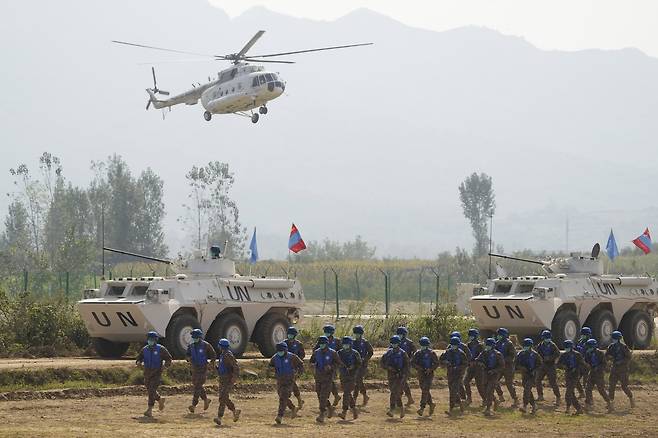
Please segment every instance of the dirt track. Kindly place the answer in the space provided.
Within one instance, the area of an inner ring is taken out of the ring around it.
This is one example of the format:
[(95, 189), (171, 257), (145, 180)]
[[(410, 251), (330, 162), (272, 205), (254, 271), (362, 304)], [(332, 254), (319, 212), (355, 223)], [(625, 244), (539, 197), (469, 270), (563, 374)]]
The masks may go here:
[(447, 417), (443, 412), (447, 399), (447, 389), (433, 390), (435, 399), (440, 403), (433, 418), (419, 419), (413, 410), (403, 419), (390, 419), (384, 415), (388, 392), (371, 390), (371, 402), (356, 421), (341, 421), (337, 418), (329, 419), (325, 425), (317, 425), (314, 420), (317, 414), (315, 394), (305, 393), (306, 405), (297, 419), (286, 419), (283, 425), (277, 426), (274, 421), (277, 400), (274, 392), (245, 392), (235, 395), (236, 405), (243, 411), (241, 420), (236, 424), (228, 420), (220, 429), (211, 422), (217, 408), (215, 395), (210, 410), (206, 413), (190, 415), (186, 409), (190, 399), (189, 395), (168, 396), (165, 413), (156, 412), (154, 419), (143, 418), (146, 396), (115, 396), (100, 398), (65, 400), (40, 400), (0, 402), (0, 436), (38, 436), (42, 437), (83, 436), (150, 436), (167, 437), (193, 435), (197, 437), (222, 435), (239, 436), (291, 435), (308, 436), (321, 434), (325, 437), (389, 435), (402, 436), (535, 436), (560, 435), (577, 437), (588, 436), (658, 436), (657, 418), (652, 409), (658, 386), (635, 388), (638, 407), (629, 413), (627, 400), (621, 394), (617, 397), (618, 413), (605, 416), (602, 402), (597, 397), (595, 413), (574, 418), (553, 410), (551, 403), (546, 402), (536, 417), (522, 414), (509, 408), (503, 408), (493, 419), (485, 418), (477, 407), (470, 408), (464, 416)]

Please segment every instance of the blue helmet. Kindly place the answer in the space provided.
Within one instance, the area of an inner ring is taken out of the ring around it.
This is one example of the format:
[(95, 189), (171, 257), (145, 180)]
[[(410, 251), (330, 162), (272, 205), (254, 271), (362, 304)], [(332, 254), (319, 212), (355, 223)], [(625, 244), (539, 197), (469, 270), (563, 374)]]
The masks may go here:
[(611, 333), (611, 337), (614, 339), (621, 339), (623, 335), (621, 335), (623, 334), (619, 331), (616, 330)]
[(469, 337), (473, 337), (475, 338), (479, 337), (479, 330), (476, 328), (472, 328), (468, 330), (468, 335)]
[(541, 333), (541, 337), (544, 339), (552, 339), (552, 334), (550, 330), (543, 330)]
[(590, 336), (592, 335), (592, 331), (590, 327), (584, 326), (583, 326), (580, 331), (581, 335), (586, 335)]
[(408, 334), (408, 330), (406, 327), (402, 326), (396, 329), (396, 333), (398, 336), (402, 336), (402, 335), (406, 336)]
[(456, 337), (461, 340), (462, 335), (461, 334), (459, 331), (453, 331), (450, 335), (451, 339), (452, 337)]
[(452, 336), (450, 339), (450, 345), (457, 346), (461, 344), (461, 342), (459, 338), (455, 336)]
[(356, 334), (364, 334), (364, 329), (362, 325), (358, 325), (353, 328), (353, 333)]
[(534, 343), (533, 339), (529, 338), (525, 338), (523, 341), (523, 346), (526, 347), (531, 347), (535, 344)]
[(228, 340), (228, 339), (223, 338), (219, 340), (218, 345), (221, 348), (225, 349), (229, 348), (230, 344)]
[(334, 334), (335, 332), (335, 327), (332, 325), (331, 325), (328, 324), (323, 327), (323, 332), (331, 334)]
[(194, 329), (193, 329), (191, 333), (191, 337), (195, 339), (197, 338), (201, 338), (203, 337), (203, 333), (201, 329), (196, 328)]
[(160, 337), (156, 331), (149, 331), (147, 334), (147, 339), (150, 338), (154, 338), (156, 339)]
[(587, 340), (585, 344), (589, 347), (596, 348), (598, 345), (598, 343), (596, 339), (592, 338), (588, 340)]
[(401, 341), (399, 336), (395, 335), (390, 338), (390, 344), (395, 345), (399, 345)]
[(572, 340), (570, 340), (568, 339), (564, 341), (564, 345), (563, 343), (565, 349), (568, 348), (573, 348), (573, 344), (574, 344)]
[(276, 350), (279, 351), (286, 351), (288, 350), (288, 346), (286, 342), (280, 342), (276, 344)]
[(430, 339), (427, 337), (421, 337), (419, 340), (419, 344), (422, 346), (430, 346)]
[(496, 340), (493, 338), (487, 338), (485, 342), (485, 345), (489, 346), (493, 346), (492, 347), (496, 344)]
[(353, 343), (353, 341), (351, 337), (347, 336), (346, 336), (342, 338), (342, 345), (347, 345), (345, 344), (352, 345)]
[(298, 334), (298, 330), (293, 326), (292, 326), (287, 329), (287, 333), (288, 335), (292, 335), (297, 336)]
[(497, 334), (504, 337), (508, 337), (509, 336), (509, 332), (508, 329), (502, 327), (497, 330)]
[(323, 335), (318, 337), (317, 342), (319, 344), (328, 344), (329, 341), (327, 337)]

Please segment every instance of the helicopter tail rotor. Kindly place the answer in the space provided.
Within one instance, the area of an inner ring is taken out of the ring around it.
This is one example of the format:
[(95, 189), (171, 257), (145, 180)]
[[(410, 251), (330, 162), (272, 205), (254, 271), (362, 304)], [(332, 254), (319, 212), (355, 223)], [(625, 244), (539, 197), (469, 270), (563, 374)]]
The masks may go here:
[(170, 93), (167, 91), (158, 89), (156, 77), (154, 67), (152, 67), (152, 72), (154, 87), (150, 90), (154, 93), (157, 94), (167, 95), (167, 97)]

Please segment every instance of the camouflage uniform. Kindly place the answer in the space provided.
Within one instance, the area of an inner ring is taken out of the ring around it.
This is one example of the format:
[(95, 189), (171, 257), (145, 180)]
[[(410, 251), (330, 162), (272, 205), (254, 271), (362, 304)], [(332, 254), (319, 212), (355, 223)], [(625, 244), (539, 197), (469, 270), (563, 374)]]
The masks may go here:
[(219, 396), (218, 417), (220, 420), (223, 416), (226, 408), (235, 413), (236, 409), (234, 404), (230, 399), (230, 394), (232, 391), (239, 374), (239, 367), (237, 361), (231, 351), (227, 349), (221, 349), (218, 358), (218, 362), (217, 369), (219, 377)]
[[(305, 351), (302, 343), (295, 339), (291, 340), (286, 338), (285, 342), (288, 347), (288, 351), (296, 355), (303, 361), (305, 357)], [(292, 392), (295, 397), (299, 400), (301, 405), (301, 394), (298, 386), (295, 377), (293, 377), (292, 388)]]
[(556, 362), (560, 355), (560, 351), (556, 344), (552, 341), (546, 342), (544, 340), (538, 344), (536, 350), (542, 358), (543, 362), (541, 366), (537, 371), (536, 381), (538, 398), (539, 400), (543, 400), (543, 380), (546, 375), (556, 398), (556, 404), (559, 404), (560, 396), (560, 391), (557, 383)]
[(469, 362), (468, 357), (464, 351), (459, 346), (455, 349), (449, 348), (440, 356), (439, 361), (447, 366), (447, 376), (449, 391), (449, 409), (451, 410), (455, 407), (459, 407), (463, 410), (460, 393), (463, 382), (464, 371)]
[(593, 389), (595, 385), (599, 393), (608, 405), (610, 400), (606, 391), (604, 377), (606, 365), (606, 358), (604, 352), (596, 348), (585, 351), (584, 358), (586, 363), (591, 367), (588, 376), (585, 388), (586, 402), (585, 400), (586, 405), (591, 406), (593, 403)]
[(471, 382), (475, 378), (475, 385), (480, 396), (484, 401), (484, 390), (482, 380), (482, 371), (480, 367), (478, 367), (475, 360), (483, 350), (483, 345), (477, 338), (467, 344), (471, 357), (470, 361), (465, 373), (464, 382), (464, 386), (467, 403), (471, 403), (472, 399)]
[[(514, 386), (514, 362), (516, 358), (516, 350), (511, 341), (507, 338), (503, 338), (497, 342), (494, 348), (503, 355), (505, 362), (505, 366), (502, 372), (502, 377), (504, 378), (506, 387), (515, 404), (518, 403), (517, 395)], [(502, 390), (499, 385), (497, 391), (500, 397), (502, 395)]]
[(422, 349), (415, 352), (411, 362), (412, 366), (416, 369), (421, 392), (420, 409), (423, 410), (426, 405), (434, 405), (430, 391), (435, 371), (440, 363), (438, 356), (434, 351), (429, 348), (425, 350)]
[(565, 369), (565, 386), (566, 384), (565, 395), (566, 408), (567, 413), (572, 405), (576, 408), (576, 413), (582, 413), (582, 408), (575, 394), (575, 389), (580, 378), (581, 370), (589, 368), (585, 362), (582, 355), (574, 349), (572, 350), (561, 354), (558, 360), (558, 367)]
[[(588, 378), (588, 371), (581, 370), (581, 377), (577, 383), (576, 388), (579, 395), (579, 398), (583, 398), (586, 394), (585, 389), (587, 384)], [(581, 336), (575, 346), (575, 348), (584, 358), (586, 350), (586, 343), (590, 338), (589, 336), (585, 337), (586, 336)]]
[[(336, 406), (340, 400), (340, 396), (338, 391), (338, 387), (335, 381), (336, 373), (336, 369), (332, 378), (330, 392), (334, 397), (334, 401), (333, 406)], [(327, 336), (328, 342), (328, 347), (333, 350), (337, 352), (340, 348), (338, 341), (333, 335), (329, 335), (331, 336)], [(320, 346), (316, 344), (314, 350), (317, 350)]]
[(500, 378), (500, 375), (505, 366), (505, 361), (503, 355), (492, 347), (489, 351), (483, 350), (476, 359), (477, 365), (483, 368), (484, 392), (484, 404), (486, 409), (485, 413), (489, 413), (491, 406), (494, 401), (494, 392)]
[(404, 412), (402, 404), (402, 394), (404, 385), (408, 376), (410, 364), (409, 357), (404, 350), (400, 349), (389, 348), (389, 350), (381, 357), (380, 361), (381, 367), (387, 370), (389, 390), (390, 392), (389, 405), (391, 411), (398, 407)]
[(283, 417), (287, 407), (294, 411), (295, 407), (290, 398), (292, 392), (295, 384), (295, 377), (296, 373), (302, 373), (304, 369), (303, 361), (297, 355), (287, 351), (283, 357), (276, 354), (270, 358), (269, 366), (274, 368), (277, 385), (277, 390), (279, 401), (277, 416)]
[[(400, 348), (405, 351), (410, 361), (417, 349), (413, 341), (412, 341), (405, 336), (405, 337), (401, 339)], [(402, 388), (407, 399), (407, 404), (413, 404), (413, 399), (412, 395), (408, 381), (410, 371), (412, 370), (408, 367), (402, 384)]]
[(534, 349), (530, 348), (529, 350), (523, 350), (518, 353), (515, 360), (515, 368), (520, 370), (522, 374), (523, 398), (523, 406), (531, 405), (534, 413), (536, 406), (534, 395), (532, 394), (532, 390), (536, 383), (537, 377), (537, 372), (541, 367), (543, 362), (542, 358)]
[(193, 392), (192, 406), (197, 406), (199, 399), (206, 401), (207, 397), (204, 385), (207, 379), (208, 364), (208, 360), (214, 362), (216, 358), (216, 353), (211, 344), (202, 339), (197, 343), (191, 343), (188, 347), (186, 354), (186, 358), (191, 364)]
[(610, 401), (614, 401), (616, 386), (618, 382), (619, 382), (623, 391), (628, 397), (632, 406), (634, 405), (633, 394), (628, 386), (629, 382), (629, 367), (632, 354), (628, 346), (620, 342), (616, 342), (609, 345), (607, 350), (604, 356), (612, 358), (612, 364), (609, 379), (609, 397)]
[(362, 359), (358, 351), (352, 348), (349, 350), (341, 349), (338, 353), (338, 355), (343, 364), (340, 366), (339, 371), (340, 379), (343, 391), (342, 402), (342, 407), (344, 412), (350, 409), (354, 410), (356, 406), (355, 403), (355, 398), (353, 395), (356, 381), (356, 377), (360, 368), (362, 367)]
[[(468, 365), (463, 368), (459, 377), (459, 391), (460, 397), (463, 401), (467, 399), (467, 395), (464, 382), (464, 378)], [(460, 342), (459, 349), (465, 353), (467, 357), (467, 365), (473, 359), (471, 352), (466, 343)]]
[(156, 344), (152, 346), (145, 345), (140, 351), (136, 360), (136, 364), (144, 363), (144, 383), (148, 393), (148, 407), (152, 408), (156, 402), (161, 398), (157, 390), (160, 384), (162, 371), (164, 361), (164, 367), (170, 367), (172, 360), (172, 356), (164, 346), (160, 344)]
[(335, 350), (328, 348), (322, 349), (316, 349), (311, 356), (310, 363), (314, 365), (315, 377), (315, 390), (317, 394), (319, 402), (320, 417), (323, 419), (328, 409), (331, 415), (333, 408), (329, 402), (329, 396), (332, 390), (332, 385), (335, 386), (334, 378), (337, 368), (344, 365)]
[(354, 393), (353, 395), (356, 402), (359, 392), (364, 396), (364, 404), (366, 403), (367, 397), (364, 381), (368, 368), (368, 364), (373, 355), (373, 349), (370, 343), (364, 338), (359, 339), (355, 339), (353, 343), (353, 348), (357, 350), (360, 353), (362, 361), (362, 365), (358, 368), (355, 382)]

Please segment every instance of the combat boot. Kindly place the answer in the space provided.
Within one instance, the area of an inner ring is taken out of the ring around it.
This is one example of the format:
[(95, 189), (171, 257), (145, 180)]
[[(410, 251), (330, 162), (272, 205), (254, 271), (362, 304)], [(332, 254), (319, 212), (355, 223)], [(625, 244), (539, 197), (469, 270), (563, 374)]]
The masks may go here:
[(355, 421), (358, 417), (358, 412), (357, 408), (353, 408), (351, 409), (352, 417)]
[(629, 398), (630, 406), (630, 408), (635, 408), (635, 403), (634, 398), (630, 397), (632, 398)]
[(204, 402), (204, 408), (203, 406), (204, 411), (206, 411), (211, 403), (211, 400), (209, 399), (205, 399)]
[(152, 417), (152, 408), (153, 407), (149, 406), (146, 411), (145, 411), (143, 415), (146, 417)]
[(325, 419), (325, 412), (323, 411), (322, 410), (317, 418), (316, 416), (316, 422), (320, 423), (324, 423)]
[(493, 401), (493, 411), (497, 411), (499, 407), (500, 402), (495, 399)]
[(388, 417), (392, 417), (394, 416), (393, 409), (389, 408), (389, 410), (387, 410), (386, 414)]
[(464, 403), (460, 401), (459, 405), (460, 413), (461, 414), (465, 413), (464, 412)]
[(432, 416), (435, 410), (436, 404), (432, 402), (430, 402), (429, 405), (429, 415)]
[(279, 414), (275, 419), (275, 421), (277, 424), (281, 424), (282, 422), (282, 418)]
[(188, 411), (193, 414), (195, 411), (195, 405), (191, 405), (188, 407)]
[(338, 405), (342, 398), (339, 394), (338, 396), (336, 396), (333, 402), (333, 406), (336, 407)]
[(218, 424), (216, 425), (221, 426), (222, 422), (220, 418), (219, 417), (215, 417), (213, 420), (215, 424)]
[(519, 407), (519, 411), (525, 414), (527, 411), (526, 412), (526, 407), (527, 405), (525, 404), (521, 407)]
[(422, 407), (417, 410), (417, 415), (422, 417), (424, 413), (424, 408)]
[(541, 402), (545, 401), (544, 397), (542, 396), (544, 395), (540, 395), (536, 400), (536, 401)]
[(532, 402), (534, 403), (531, 403), (531, 414), (534, 415), (536, 414), (537, 408), (536, 402)]
[(400, 416), (399, 416), (401, 419), (404, 418), (405, 414), (405, 408), (406, 407), (402, 406), (400, 408)]
[(362, 406), (366, 407), (369, 400), (369, 396), (365, 394), (363, 396), (363, 401)]
[(609, 413), (613, 413), (614, 411), (614, 407), (612, 402), (608, 402), (607, 405), (607, 412)]
[(343, 420), (345, 420), (347, 412), (346, 410), (342, 410), (342, 412), (338, 413), (337, 416)]
[(159, 411), (163, 411), (165, 407), (165, 403), (166, 401), (164, 397), (160, 397), (160, 398), (158, 401), (158, 407)]
[(565, 414), (570, 414), (571, 407), (568, 403), (565, 410)]
[(327, 418), (332, 418), (335, 412), (335, 407), (334, 407), (330, 405), (328, 408)]
[(301, 397), (300, 395), (298, 398), (297, 396), (298, 404), (298, 409), (296, 410), (301, 410), (304, 404), (304, 402)]
[(489, 406), (487, 406), (483, 412), (484, 415), (488, 417), (492, 415), (492, 414), (491, 410)]
[(240, 409), (235, 409), (233, 412), (233, 422), (237, 422), (238, 421), (240, 417), (241, 411)]
[(291, 410), (291, 418), (296, 418), (298, 416), (298, 412), (300, 408), (298, 407), (293, 407)]
[(500, 403), (504, 403), (505, 401), (505, 399), (503, 395), (502, 394), (498, 396), (498, 402)]
[(575, 413), (573, 415), (577, 416), (583, 414), (583, 410), (581, 406), (577, 407)]
[(407, 403), (404, 405), (408, 407), (409, 406), (413, 405), (416, 402), (413, 399), (413, 397), (408, 397), (407, 399)]

